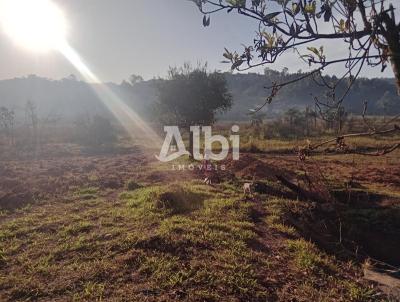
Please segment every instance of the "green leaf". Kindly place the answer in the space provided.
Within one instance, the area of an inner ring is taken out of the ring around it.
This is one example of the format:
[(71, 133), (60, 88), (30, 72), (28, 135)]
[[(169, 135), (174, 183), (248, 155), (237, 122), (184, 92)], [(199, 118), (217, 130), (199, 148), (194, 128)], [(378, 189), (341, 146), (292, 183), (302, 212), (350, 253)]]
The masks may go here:
[(320, 57), (320, 54), (318, 49), (314, 47), (307, 47), (307, 49), (315, 54), (319, 57)]
[(300, 11), (300, 5), (296, 3), (292, 3), (292, 10), (294, 15), (298, 14)]
[(339, 32), (345, 33), (343, 32), (346, 32), (346, 21), (342, 19), (341, 19), (338, 26), (335, 27), (339, 30)]
[(315, 15), (316, 11), (316, 1), (313, 1), (313, 2), (306, 5), (305, 8), (305, 12), (312, 15)]
[(271, 48), (275, 46), (276, 38), (275, 39), (274, 35), (270, 34), (267, 32), (264, 31), (261, 33), (264, 38), (265, 38), (266, 42), (266, 46), (267, 48)]
[(282, 12), (272, 12), (274, 13), (270, 13), (266, 15), (265, 15), (263, 19), (266, 21), (270, 21), (281, 13)]
[(230, 51), (229, 53), (229, 50), (225, 48), (225, 53), (223, 55), (225, 58), (231, 61), (233, 60), (233, 55)]
[(239, 68), (244, 62), (244, 60), (240, 59), (241, 60), (237, 60), (232, 66), (231, 69), (233, 70)]
[(325, 59), (325, 56), (323, 55), (324, 49), (322, 45), (319, 49), (319, 51), (317, 48), (313, 47), (307, 47), (308, 50), (312, 52), (321, 60)]
[(235, 7), (244, 8), (246, 5), (246, 0), (226, 0), (226, 2), (230, 5)]

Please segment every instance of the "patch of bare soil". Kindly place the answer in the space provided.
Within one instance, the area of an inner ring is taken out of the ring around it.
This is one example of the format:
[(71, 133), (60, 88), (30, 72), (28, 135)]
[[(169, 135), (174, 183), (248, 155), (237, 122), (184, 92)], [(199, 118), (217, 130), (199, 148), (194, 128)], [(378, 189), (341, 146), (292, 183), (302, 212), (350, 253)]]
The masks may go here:
[[(345, 160), (339, 160), (327, 157), (316, 160), (312, 158), (304, 162), (300, 162), (295, 156), (277, 156), (244, 154), (239, 162), (228, 165), (239, 177), (261, 181), (276, 181), (275, 175), (282, 175), (303, 189), (318, 197), (317, 200), (327, 205), (335, 203), (338, 210), (334, 211), (334, 207), (328, 207), (328, 212), (300, 213), (290, 221), (304, 231), (304, 235), (312, 238), (325, 247), (334, 242), (334, 246), (331, 250), (337, 249), (337, 244), (343, 244), (356, 257), (360, 256), (362, 260), (369, 257), (395, 265), (400, 265), (400, 257), (398, 253), (400, 249), (400, 226), (398, 222), (400, 218), (400, 201), (397, 196), (400, 192), (400, 165), (397, 161), (380, 158), (368, 162), (360, 159), (356, 162)], [(370, 188), (382, 190), (379, 192), (372, 192)]]
[(189, 171), (170, 171), (173, 169), (159, 169), (153, 155), (135, 149), (128, 152), (122, 152), (101, 154), (82, 154), (83, 152), (70, 152), (62, 153), (44, 152), (39, 159), (9, 160), (0, 160), (0, 209), (12, 210), (34, 202), (39, 201), (64, 198), (66, 194), (83, 187), (94, 187), (104, 190), (121, 191), (129, 179), (140, 183), (161, 184), (203, 177)]
[(226, 169), (234, 173), (237, 177), (245, 179), (256, 180), (266, 180), (275, 181), (276, 179), (275, 175), (289, 175), (293, 177), (294, 175), (293, 171), (291, 171), (289, 166), (282, 165), (276, 161), (272, 161), (268, 159), (269, 157), (268, 155), (263, 157), (258, 155), (250, 154), (242, 154), (239, 161), (228, 161), (225, 163)]

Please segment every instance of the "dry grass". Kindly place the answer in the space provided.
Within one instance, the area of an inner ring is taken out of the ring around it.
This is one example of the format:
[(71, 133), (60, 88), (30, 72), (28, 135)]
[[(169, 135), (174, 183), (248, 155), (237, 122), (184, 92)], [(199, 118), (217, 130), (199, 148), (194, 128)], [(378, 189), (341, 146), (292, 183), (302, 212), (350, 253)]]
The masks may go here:
[[(346, 155), (339, 157), (322, 156), (313, 158), (311, 162), (300, 165), (294, 155), (243, 154), (241, 162), (227, 166), (233, 176), (212, 187), (203, 185), (200, 176), (189, 172), (171, 171), (170, 165), (157, 163), (152, 157), (139, 153), (133, 155), (81, 156), (27, 162), (5, 161), (6, 178), (0, 180), (0, 190), (23, 188), (35, 198), (23, 208), (2, 211), (0, 218), (0, 301), (260, 301), (385, 301), (385, 297), (371, 285), (362, 280), (358, 266), (328, 254), (302, 236), (300, 231), (289, 224), (285, 218), (288, 213), (301, 214), (309, 210), (306, 203), (288, 198), (289, 192), (263, 174), (269, 171), (289, 171), (294, 178), (304, 174), (304, 165), (310, 168), (317, 166), (336, 187), (342, 186), (345, 179), (350, 176), (372, 192), (383, 194), (391, 200), (398, 197), (400, 184), (394, 164), (398, 163), (398, 152), (383, 158), (373, 159), (369, 165), (361, 165), (364, 159), (356, 157), (356, 165), (360, 165), (354, 177), (354, 157)], [(251, 178), (255, 168), (272, 190), (267, 194), (244, 198), (240, 183), (245, 179)], [(256, 141), (257, 148), (281, 152), (293, 148), (293, 141)], [(361, 220), (374, 216), (369, 212), (356, 212)], [(365, 146), (383, 142), (361, 140), (356, 143)], [(375, 216), (375, 220), (382, 221), (382, 217)]]

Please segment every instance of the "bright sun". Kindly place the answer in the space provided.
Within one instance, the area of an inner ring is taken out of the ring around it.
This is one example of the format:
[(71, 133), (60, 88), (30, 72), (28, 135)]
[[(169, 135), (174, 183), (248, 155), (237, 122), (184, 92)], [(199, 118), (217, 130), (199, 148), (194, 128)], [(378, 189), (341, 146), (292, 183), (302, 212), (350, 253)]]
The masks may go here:
[(4, 31), (18, 44), (32, 51), (45, 52), (52, 50), (57, 50), (65, 44), (67, 28), (65, 18), (61, 10), (50, 0), (0, 0), (0, 21)]

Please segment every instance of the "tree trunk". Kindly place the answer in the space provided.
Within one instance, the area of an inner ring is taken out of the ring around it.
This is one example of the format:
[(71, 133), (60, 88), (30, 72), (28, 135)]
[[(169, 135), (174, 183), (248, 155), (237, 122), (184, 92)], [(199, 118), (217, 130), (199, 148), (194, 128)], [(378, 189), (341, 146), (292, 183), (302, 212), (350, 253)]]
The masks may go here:
[(305, 114), (306, 131), (306, 136), (309, 136), (310, 134), (309, 119), (309, 109), (307, 106)]
[(192, 158), (193, 158), (194, 150), (194, 136), (193, 132), (189, 130), (189, 153), (190, 153), (189, 157)]
[(400, 95), (400, 43), (396, 43), (398, 44), (396, 48), (394, 49), (390, 48), (390, 53), (391, 57), (390, 62), (391, 62), (392, 70), (393, 70), (396, 82), (398, 95)]
[(396, 25), (395, 16), (393, 12), (393, 7), (394, 6), (390, 5), (392, 12), (391, 16), (387, 13), (383, 15), (383, 21), (387, 29), (384, 35), (389, 47), (388, 52), (389, 58), (395, 78), (397, 87), (398, 94), (400, 95), (400, 32)]

